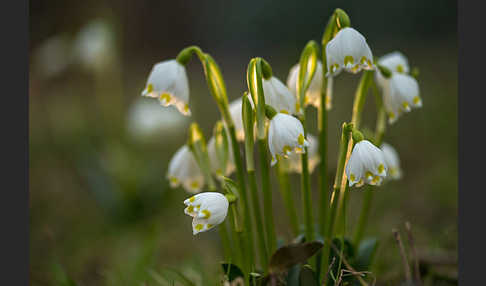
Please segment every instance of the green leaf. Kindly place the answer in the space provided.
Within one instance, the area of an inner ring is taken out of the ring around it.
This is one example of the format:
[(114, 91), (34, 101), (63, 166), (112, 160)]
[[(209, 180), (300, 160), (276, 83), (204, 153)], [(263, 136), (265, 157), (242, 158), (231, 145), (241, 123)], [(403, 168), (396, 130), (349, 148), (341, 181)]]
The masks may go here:
[(355, 269), (358, 271), (363, 271), (368, 270), (371, 264), (373, 258), (378, 246), (378, 240), (375, 238), (369, 238), (367, 239), (362, 241), (359, 246), (358, 252), (356, 256)]
[(222, 266), (224, 274), (227, 276), (229, 281), (231, 282), (235, 279), (239, 277), (245, 278), (244, 277), (244, 275), (241, 269), (237, 266), (233, 264), (229, 263), (221, 263)]
[(318, 286), (319, 284), (315, 273), (310, 266), (311, 265), (303, 265), (300, 270), (299, 279), (299, 285), (302, 286)]
[(281, 273), (287, 271), (289, 268), (298, 263), (304, 263), (318, 251), (323, 247), (323, 242), (315, 241), (303, 243), (291, 244), (281, 247), (272, 255), (269, 266), (269, 273)]

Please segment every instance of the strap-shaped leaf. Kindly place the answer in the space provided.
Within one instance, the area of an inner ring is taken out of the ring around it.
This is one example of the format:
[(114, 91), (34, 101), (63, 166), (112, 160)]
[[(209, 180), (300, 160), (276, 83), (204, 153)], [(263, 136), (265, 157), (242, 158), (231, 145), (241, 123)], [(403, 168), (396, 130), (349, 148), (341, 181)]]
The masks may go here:
[(323, 242), (315, 241), (303, 243), (291, 244), (281, 247), (272, 255), (269, 266), (269, 273), (280, 273), (288, 270), (289, 268), (298, 263), (304, 263), (318, 251), (318, 250), (322, 248)]

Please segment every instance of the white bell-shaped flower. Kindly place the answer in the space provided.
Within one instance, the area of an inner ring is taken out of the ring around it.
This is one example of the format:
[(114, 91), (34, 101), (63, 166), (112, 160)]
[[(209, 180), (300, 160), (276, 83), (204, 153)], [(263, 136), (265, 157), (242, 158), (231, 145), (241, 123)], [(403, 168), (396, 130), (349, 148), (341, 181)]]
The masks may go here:
[(389, 122), (393, 123), (397, 120), (399, 116), (405, 112), (410, 112), (412, 108), (420, 108), (422, 105), (418, 84), (415, 78), (407, 74), (397, 73), (392, 73), (391, 77), (382, 85), (383, 93), (383, 100), (384, 106), (389, 118)]
[[(322, 84), (323, 70), (321, 61), (317, 61), (316, 69), (312, 80), (305, 94), (304, 102), (306, 106), (308, 105), (312, 105), (318, 109), (320, 105), (320, 101)], [(297, 82), (299, 74), (300, 68), (300, 64), (298, 63), (291, 68), (287, 80), (287, 85), (290, 91), (297, 97)], [(298, 113), (300, 108), (296, 108)]]
[[(307, 138), (309, 145), (307, 149), (308, 155), (308, 168), (309, 172), (311, 174), (320, 161), (320, 157), (318, 151), (318, 138), (312, 135), (308, 134)], [(294, 152), (289, 155), (289, 159), (290, 163), (289, 166), (289, 172), (302, 173), (302, 169), (301, 156)]]
[(175, 60), (168, 60), (155, 64), (151, 71), (147, 81), (146, 87), (142, 92), (142, 96), (145, 96), (159, 99), (161, 105), (166, 106), (174, 105), (182, 114), (188, 116), (191, 114), (188, 103), (189, 99), (189, 85), (185, 67)]
[(228, 212), (229, 202), (223, 194), (215, 192), (205, 192), (194, 195), (183, 202), (187, 206), (184, 210), (185, 214), (190, 215), (193, 219), (192, 224), (193, 234), (195, 235), (201, 232), (208, 231), (224, 221)]
[(217, 155), (216, 146), (216, 140), (213, 135), (208, 142), (207, 147), (211, 170), (213, 173), (217, 175), (218, 179), (222, 179), (222, 175), (227, 177), (232, 174), (235, 170), (234, 158), (233, 155), (231, 142), (228, 137), (228, 159), (225, 166), (223, 166), (223, 162), (220, 161)]
[(387, 178), (395, 179), (396, 180), (401, 178), (402, 176), (402, 171), (400, 165), (400, 160), (398, 154), (394, 148), (390, 145), (386, 143), (383, 143), (380, 148), (383, 152), (385, 161), (388, 167), (388, 174)]
[(370, 142), (366, 140), (362, 140), (355, 144), (345, 170), (349, 181), (349, 186), (356, 184), (356, 187), (360, 187), (365, 183), (372, 185), (380, 185), (386, 176), (388, 168), (382, 150), (375, 146)]
[(352, 73), (356, 73), (362, 70), (370, 70), (374, 69), (372, 52), (368, 45), (364, 36), (354, 29), (349, 27), (347, 27), (339, 31), (336, 35), (326, 46), (326, 55), (328, 72), (325, 76), (335, 76), (339, 74), (342, 69)]
[(204, 185), (204, 176), (199, 167), (192, 153), (187, 145), (183, 145), (173, 156), (170, 160), (167, 175), (168, 179), (172, 188), (179, 187), (177, 186), (182, 185), (185, 190), (191, 193), (195, 193), (199, 192)]
[(292, 152), (301, 153), (305, 152), (305, 147), (309, 147), (309, 143), (304, 136), (304, 129), (300, 121), (296, 118), (290, 115), (282, 113), (278, 113), (270, 120), (268, 135), (268, 143), (272, 159), (271, 164), (272, 166), (277, 162), (276, 155), (280, 155), (287, 159)]
[[(264, 92), (265, 104), (269, 105), (279, 112), (290, 114), (296, 114), (298, 105), (296, 96), (278, 79), (272, 76), (269, 80), (263, 79), (262, 82), (263, 90)], [(252, 95), (249, 93), (250, 99)]]
[(410, 111), (412, 107), (418, 108), (422, 106), (422, 101), (419, 94), (419, 87), (417, 81), (413, 77), (408, 74), (410, 69), (408, 61), (406, 57), (400, 52), (396, 51), (381, 57), (378, 61), (379, 64), (389, 69), (392, 73), (390, 78), (385, 78), (378, 69), (376, 73), (376, 81), (383, 91), (383, 100), (385, 108), (389, 118), (389, 123), (394, 123), (402, 113)]

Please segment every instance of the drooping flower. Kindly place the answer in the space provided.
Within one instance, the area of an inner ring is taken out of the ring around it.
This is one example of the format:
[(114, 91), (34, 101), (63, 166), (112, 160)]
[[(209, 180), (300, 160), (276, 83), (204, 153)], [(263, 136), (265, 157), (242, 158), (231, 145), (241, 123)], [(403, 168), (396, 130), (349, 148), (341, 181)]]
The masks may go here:
[(168, 60), (155, 64), (151, 71), (147, 81), (146, 87), (142, 92), (142, 96), (150, 97), (159, 99), (161, 105), (166, 106), (174, 105), (182, 114), (188, 116), (191, 114), (188, 103), (189, 99), (189, 85), (185, 67), (175, 60)]
[[(262, 83), (265, 101), (265, 104), (269, 105), (279, 112), (290, 114), (295, 114), (297, 111), (297, 99), (295, 95), (278, 79), (273, 76), (269, 79), (263, 79)], [(251, 95), (249, 92), (249, 96), (251, 99)]]
[[(323, 70), (321, 61), (317, 61), (317, 64), (314, 76), (306, 92), (304, 100), (305, 105), (314, 105), (317, 109), (320, 105), (320, 101), (322, 84), (322, 76)], [(300, 68), (300, 64), (298, 63), (291, 68), (287, 80), (287, 85), (290, 91), (297, 97), (297, 81), (299, 74)], [(297, 109), (296, 112), (300, 112)]]
[(167, 176), (168, 179), (172, 188), (182, 185), (185, 190), (191, 193), (195, 193), (199, 192), (204, 185), (204, 176), (199, 167), (192, 153), (187, 145), (183, 145), (173, 156), (170, 161)]
[(218, 179), (222, 179), (222, 176), (228, 176), (235, 171), (235, 168), (232, 149), (231, 146), (231, 142), (228, 138), (228, 148), (227, 152), (228, 156), (226, 166), (224, 166), (224, 162), (222, 162), (217, 154), (216, 145), (216, 140), (213, 135), (208, 142), (207, 149), (210, 162), (211, 170), (213, 173), (217, 175)]
[(400, 160), (398, 154), (394, 148), (390, 145), (386, 143), (381, 144), (381, 149), (383, 152), (385, 161), (388, 167), (388, 177), (396, 180), (401, 178), (402, 176), (402, 171), (400, 165)]
[[(308, 155), (308, 167), (309, 173), (312, 173), (315, 168), (320, 161), (320, 158), (318, 152), (318, 138), (312, 135), (308, 134), (307, 138), (309, 145), (307, 149)], [(289, 155), (289, 162), (290, 160), (289, 168), (289, 172), (302, 173), (302, 169), (301, 156), (294, 152)]]
[(286, 158), (293, 152), (300, 153), (305, 152), (305, 147), (309, 147), (309, 143), (304, 136), (304, 129), (300, 121), (296, 118), (290, 115), (282, 113), (278, 113), (270, 120), (268, 135), (268, 143), (272, 158), (271, 164), (272, 166), (277, 162), (276, 155), (280, 155)]
[(366, 70), (370, 70), (374, 69), (372, 53), (363, 35), (354, 29), (349, 27), (346, 27), (339, 31), (336, 35), (326, 46), (326, 55), (328, 72), (325, 76), (335, 76), (339, 74), (342, 69), (352, 73), (357, 73), (363, 69)]
[(376, 80), (383, 92), (383, 101), (385, 109), (388, 115), (390, 124), (394, 123), (403, 112), (409, 112), (413, 108), (418, 108), (422, 106), (422, 101), (419, 94), (419, 87), (416, 79), (408, 74), (410, 69), (407, 58), (401, 53), (396, 51), (381, 57), (377, 63), (389, 69), (392, 73), (390, 78), (384, 77), (378, 69), (376, 73)]
[(201, 232), (207, 231), (213, 228), (217, 225), (223, 222), (226, 217), (228, 211), (229, 203), (228, 199), (223, 194), (215, 192), (205, 192), (194, 195), (183, 202), (186, 206), (184, 213), (193, 217), (192, 226), (194, 236), (195, 235)]
[(112, 61), (115, 54), (116, 55), (114, 33), (112, 27), (109, 23), (102, 19), (97, 19), (90, 22), (83, 27), (76, 36), (74, 43), (74, 58), (81, 63), (84, 67), (89, 69), (100, 70), (106, 67)]
[(383, 152), (377, 147), (367, 140), (362, 140), (355, 144), (345, 170), (349, 181), (349, 186), (356, 184), (356, 187), (360, 187), (365, 183), (372, 185), (380, 185), (386, 176), (388, 167), (385, 161)]
[(407, 74), (396, 73), (392, 73), (391, 78), (384, 82), (382, 86), (383, 92), (383, 101), (385, 109), (388, 115), (390, 124), (394, 123), (404, 112), (410, 112), (412, 108), (420, 108), (422, 105), (418, 84), (415, 78)]

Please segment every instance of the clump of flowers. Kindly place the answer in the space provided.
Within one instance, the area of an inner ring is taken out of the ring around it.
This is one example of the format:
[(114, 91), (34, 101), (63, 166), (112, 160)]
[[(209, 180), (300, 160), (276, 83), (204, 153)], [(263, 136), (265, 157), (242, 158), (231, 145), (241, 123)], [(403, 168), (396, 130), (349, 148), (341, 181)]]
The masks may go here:
[[(185, 67), (195, 54), (202, 64), (209, 89), (221, 115), (208, 142), (196, 122), (191, 125), (187, 142), (172, 157), (167, 175), (171, 188), (182, 186), (186, 192), (197, 193), (184, 201), (184, 213), (192, 217), (192, 231), (195, 236), (217, 228), (220, 235), (226, 262), (222, 265), (229, 283), (238, 279), (248, 285), (282, 285), (291, 266), (313, 261), (309, 267), (298, 266), (299, 273), (312, 272), (313, 285), (326, 284), (337, 277), (350, 283), (358, 281), (356, 277), (341, 277), (338, 270), (345, 267), (352, 271), (352, 265), (343, 263), (337, 253), (342, 252), (345, 242), (362, 251), (372, 251), (361, 244), (363, 230), (366, 226), (369, 209), (364, 207), (352, 242), (339, 235), (339, 226), (345, 221), (348, 198), (358, 189), (372, 195), (386, 178), (399, 179), (402, 173), (396, 149), (383, 142), (387, 121), (392, 124), (403, 113), (422, 106), (416, 74), (411, 74), (408, 60), (398, 51), (375, 60), (366, 39), (351, 23), (347, 13), (337, 8), (329, 19), (320, 44), (311, 40), (304, 48), (297, 64), (290, 68), (286, 86), (273, 75), (271, 64), (259, 57), (251, 59), (248, 65), (246, 81), (249, 89), (228, 104), (226, 86), (221, 72), (213, 57), (196, 46), (184, 48), (176, 58), (155, 64), (141, 95), (158, 99), (163, 107), (174, 106), (184, 115), (191, 115), (189, 97), (189, 86)], [(356, 75), (361, 72), (361, 79), (355, 93), (351, 121), (342, 123), (340, 140), (328, 139), (328, 114), (331, 110), (331, 97), (333, 92), (333, 82), (343, 70)], [(274, 170), (279, 180), (279, 186), (293, 234), (296, 238), (293, 243), (277, 248), (277, 238), (273, 220), (274, 207), (270, 176)], [(360, 130), (364, 103), (369, 90), (375, 91), (377, 119), (375, 134), (365, 137)], [(327, 160), (328, 142), (340, 143), (333, 188), (328, 177)], [(297, 173), (301, 180), (302, 223), (293, 204), (295, 193), (288, 184), (290, 173)], [(310, 173), (319, 177), (319, 201), (312, 201)], [(317, 108), (318, 118), (311, 118), (306, 111), (311, 106)], [(317, 135), (313, 137), (309, 132), (312, 121), (317, 121)], [(319, 250), (321, 255), (309, 260)], [(255, 144), (258, 148), (258, 161), (256, 159)], [(351, 256), (350, 263), (358, 263)], [(336, 261), (337, 265), (330, 265), (330, 261)], [(371, 261), (359, 261), (370, 265)], [(382, 89), (373, 88), (375, 84)]]

